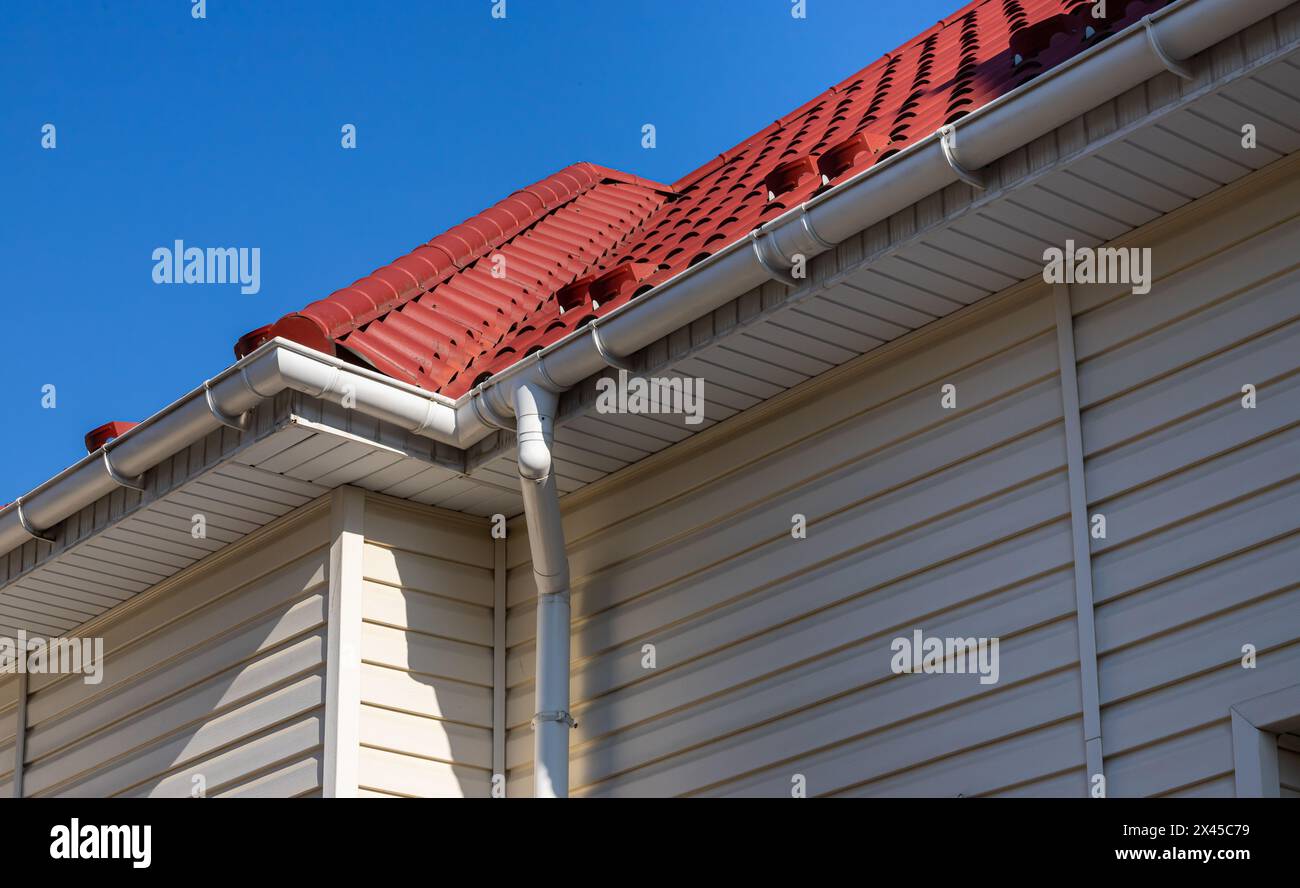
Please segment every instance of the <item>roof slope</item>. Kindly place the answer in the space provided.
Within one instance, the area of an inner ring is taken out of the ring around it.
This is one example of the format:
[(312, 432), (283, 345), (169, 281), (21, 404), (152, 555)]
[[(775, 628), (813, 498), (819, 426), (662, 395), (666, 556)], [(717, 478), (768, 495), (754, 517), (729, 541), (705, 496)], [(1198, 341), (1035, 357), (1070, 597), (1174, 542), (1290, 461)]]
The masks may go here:
[(977, 0), (668, 187), (586, 163), (578, 163), (520, 191), (361, 280), (242, 338), (235, 351), (241, 355), (271, 336), (283, 336), (328, 353), (355, 356), (394, 377), (452, 397), (737, 240), (789, 208), (887, 158), (1168, 4), (1172, 0), (1108, 0), (1105, 18), (1094, 17), (1094, 0)]

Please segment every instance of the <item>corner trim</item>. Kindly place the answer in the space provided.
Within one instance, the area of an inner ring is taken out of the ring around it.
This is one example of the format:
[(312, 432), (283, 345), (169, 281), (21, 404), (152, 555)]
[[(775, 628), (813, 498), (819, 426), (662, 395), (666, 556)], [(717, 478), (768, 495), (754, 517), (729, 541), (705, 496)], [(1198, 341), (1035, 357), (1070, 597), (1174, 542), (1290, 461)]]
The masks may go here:
[(327, 798), (355, 797), (358, 793), (360, 694), (360, 654), (362, 575), (365, 499), (364, 490), (342, 485), (331, 493), (331, 540), (329, 554), (327, 643), (323, 794)]
[(1278, 798), (1281, 794), (1277, 733), (1300, 728), (1300, 683), (1277, 691), (1234, 704), (1229, 709), (1232, 728), (1234, 772), (1237, 798)]

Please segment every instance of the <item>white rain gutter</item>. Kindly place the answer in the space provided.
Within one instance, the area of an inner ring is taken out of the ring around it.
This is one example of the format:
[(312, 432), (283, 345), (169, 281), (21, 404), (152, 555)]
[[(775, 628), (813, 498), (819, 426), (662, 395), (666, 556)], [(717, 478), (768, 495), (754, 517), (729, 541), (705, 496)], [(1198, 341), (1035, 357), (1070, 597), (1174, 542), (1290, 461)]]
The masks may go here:
[(140, 489), (142, 473), (224, 425), (243, 430), (253, 407), (287, 389), (342, 402), (345, 398), (362, 412), (439, 441), (457, 444), (455, 403), (447, 399), (279, 338), (264, 344), (237, 363), (0, 511), (0, 553), (6, 553), (34, 537), (50, 540), (46, 530), (120, 486)]
[(438, 441), (464, 449), (497, 428), (515, 429), (518, 415), (521, 483), (538, 592), (535, 791), (540, 796), (567, 796), (569, 615), (567, 558), (549, 453), (558, 394), (770, 279), (785, 279), (798, 254), (809, 259), (959, 180), (983, 188), (980, 169), (1165, 70), (1191, 77), (1182, 61), (1291, 4), (1292, 0), (1179, 0), (1119, 35), (1106, 40), (895, 155), (763, 225), (749, 236), (506, 370), (454, 402), (279, 339), (270, 341), (212, 380), (0, 512), (0, 553), (5, 553), (54, 525), (221, 425), (239, 426), (249, 409), (286, 388), (321, 397), (351, 396), (357, 409)]

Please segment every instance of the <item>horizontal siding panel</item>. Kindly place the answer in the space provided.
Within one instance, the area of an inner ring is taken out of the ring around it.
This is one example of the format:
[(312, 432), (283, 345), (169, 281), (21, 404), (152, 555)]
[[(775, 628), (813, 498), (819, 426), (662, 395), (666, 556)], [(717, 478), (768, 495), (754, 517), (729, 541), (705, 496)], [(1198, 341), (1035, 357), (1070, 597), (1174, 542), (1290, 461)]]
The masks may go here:
[[(1058, 668), (1076, 657), (1068, 652), (1075, 635), (1072, 623), (1058, 622), (1038, 629), (1018, 631), (1008, 626), (1000, 645), (1002, 671), (997, 685), (981, 685), (977, 675), (895, 676), (890, 671), (892, 633), (857, 646), (790, 667), (776, 662), (769, 668), (718, 674), (727, 666), (738, 667), (744, 663), (705, 664), (663, 677), (655, 686), (624, 693), (581, 711), (579, 737), (583, 741), (574, 749), (573, 784), (606, 779), (667, 758), (704, 741), (724, 746), (728, 738), (782, 720), (797, 722), (823, 707), (832, 709), (856, 699), (872, 700), (872, 717), (861, 724), (864, 731), (903, 721), (950, 706), (966, 698)], [(988, 614), (975, 612), (922, 626), (927, 634), (977, 637), (1002, 624), (1014, 606), (991, 607)], [(626, 726), (629, 699), (636, 703), (635, 714), (653, 714), (653, 720)], [(690, 698), (678, 708), (657, 707), (653, 704), (674, 693)], [(529, 733), (524, 729), (512, 736), (513, 754), (525, 758), (530, 750), (519, 742)], [(722, 681), (728, 675), (723, 691), (709, 695), (698, 693), (701, 683)], [(600, 732), (613, 727), (619, 730), (600, 738)], [(916, 691), (920, 683), (928, 685), (924, 693)]]
[(1175, 798), (1236, 798), (1235, 774), (1225, 775), (1167, 793), (1162, 797)]
[(1241, 668), (1242, 646), (1249, 643), (1260, 651), (1267, 651), (1300, 638), (1300, 586), (1295, 586), (1288, 591), (1225, 610), (1211, 620), (1200, 621), (1151, 637), (1129, 647), (1099, 657), (1099, 672), (1103, 703), (1129, 698), (1172, 683), (1184, 676), (1198, 674), (1227, 666)]
[[(24, 791), (31, 795), (48, 794), (82, 797), (99, 797), (121, 793), (155, 795), (190, 794), (188, 775), (202, 774), (210, 790), (247, 772), (235, 767), (237, 762), (250, 769), (264, 755), (298, 752), (320, 745), (320, 718), (312, 717), (298, 737), (314, 738), (306, 745), (282, 750), (257, 735), (267, 728), (320, 709), (324, 701), (324, 676), (310, 675), (228, 712), (207, 718), (199, 726), (89, 772), (78, 775), (75, 784), (54, 786), (61, 774), (60, 764), (75, 766), (71, 761), (57, 760), (32, 765), (24, 777)], [(207, 769), (213, 760), (220, 762), (209, 775)], [(245, 747), (258, 746), (257, 752)]]
[(492, 610), (486, 607), (468, 604), (434, 595), (365, 581), (363, 588), (362, 613), (364, 619), (370, 622), (490, 647), (492, 641)]
[[(305, 594), (323, 591), (325, 565), (319, 552), (291, 564), (260, 582), (209, 602), (202, 607), (151, 633), (116, 644), (116, 625), (107, 627), (104, 634), (105, 684), (87, 685), (78, 677), (66, 677), (32, 693), (29, 711), (29, 722), (34, 728), (59, 714), (83, 704), (89, 698), (106, 692), (115, 685), (155, 669), (165, 663), (178, 663), (208, 641), (247, 623), (263, 621)], [(132, 620), (131, 630), (140, 627)]]
[[(199, 570), (190, 582), (177, 582), (170, 594), (160, 596), (145, 605), (124, 610), (120, 618), (107, 622), (100, 631), (107, 655), (112, 657), (116, 651), (174, 621), (206, 607), (212, 612), (219, 609), (210, 607), (224, 596), (255, 598), (261, 584), (267, 586), (273, 599), (262, 604), (262, 610), (276, 603), (276, 590), (283, 588), (293, 590), (283, 594), (285, 598), (324, 582), (324, 547), (328, 532), (325, 517), (316, 512), (311, 519), (295, 525), (268, 541), (257, 541), (237, 556), (220, 562), (229, 569)], [(31, 688), (34, 695), (44, 687), (60, 680), (57, 676), (32, 675)], [(33, 712), (34, 720), (40, 716), (39, 707)], [(223, 622), (220, 615), (214, 619), (214, 625)], [(199, 634), (206, 635), (209, 630), (203, 629)]]
[[(31, 760), (39, 761), (69, 747), (77, 746), (76, 756), (107, 759), (118, 753), (105, 751), (110, 747), (133, 746), (215, 712), (223, 711), (236, 702), (250, 699), (288, 679), (321, 666), (324, 661), (324, 630), (320, 628), (307, 635), (279, 645), (259, 647), (253, 656), (246, 657), (244, 648), (253, 646), (255, 639), (241, 636), (195, 655), (193, 662), (182, 662), (111, 694), (99, 697), (67, 717), (29, 728), (28, 753)], [(310, 616), (290, 615), (290, 619), (311, 622)], [(261, 623), (254, 631), (264, 633), (269, 628)], [(319, 603), (311, 602), (308, 612)]]
[(449, 519), (438, 522), (438, 533), (430, 533), (431, 513), (395, 505), (368, 498), (365, 517), (366, 537), (387, 547), (490, 569), (492, 562), (492, 542), (486, 523), (476, 525), (468, 521)]
[(322, 756), (318, 754), (287, 764), (278, 765), (268, 772), (253, 779), (215, 793), (216, 798), (287, 798), (304, 796), (317, 792), (322, 784), (321, 770), (323, 766)]
[(1143, 797), (1176, 793), (1233, 772), (1232, 737), (1230, 720), (1226, 717), (1202, 728), (1123, 755), (1108, 755), (1106, 762), (1107, 794), (1111, 797)]
[(1300, 521), (1300, 482), (1289, 482), (1221, 508), (1200, 515), (1147, 537), (1138, 545), (1115, 547), (1093, 557), (1094, 599), (1099, 603), (1188, 572), (1213, 566), (1218, 561), (1275, 539), (1280, 541), (1294, 533)]
[[(1078, 766), (1060, 774), (1052, 775), (1014, 785), (989, 793), (989, 797), (1008, 798), (1083, 798), (1088, 796), (1089, 789), (1086, 766), (1081, 761)], [(1077, 729), (1082, 736), (1082, 724)]]
[(491, 607), (493, 602), (492, 571), (487, 567), (468, 565), (457, 562), (384, 547), (368, 540), (363, 551), (363, 574), (367, 580), (452, 599), (483, 607)]
[[(1054, 782), (1049, 784), (1057, 795), (1083, 796), (1084, 749), (1081, 741), (1082, 725), (1078, 719), (1069, 719), (1048, 726), (1013, 735), (906, 770), (895, 776), (869, 781), (838, 793), (840, 797), (861, 798), (902, 797), (969, 797), (994, 795), (1007, 786), (1039, 783), (1039, 775), (1057, 775), (1062, 769), (1070, 769), (1069, 780), (1064, 786)], [(1044, 786), (1040, 784), (1038, 794), (1043, 794)]]
[(492, 685), (492, 653), (490, 648), (396, 629), (367, 622), (363, 624), (361, 634), (361, 656), (363, 661), (392, 668), (401, 669), (429, 677), (448, 678), (463, 682), (488, 686)]
[(179, 772), (134, 788), (126, 797), (187, 797), (191, 795), (195, 776), (203, 776), (209, 793), (219, 795), (223, 789), (248, 773), (262, 771), (309, 753), (319, 757), (323, 741), (324, 716), (322, 708), (282, 726), (274, 728), (257, 737), (247, 738), (237, 745)]
[(492, 688), (443, 679), (437, 680), (398, 669), (366, 663), (361, 664), (361, 699), (363, 703), (425, 716), (451, 720), (490, 729), (492, 725)]
[[(1077, 711), (1078, 675), (1069, 671), (1046, 676), (1024, 686), (1001, 686), (961, 706), (919, 719), (893, 723), (868, 739), (862, 735), (879, 721), (873, 699), (848, 699), (728, 740), (681, 755), (588, 794), (656, 796), (689, 792), (788, 795), (791, 773), (803, 773), (815, 793), (820, 786), (830, 791), (936, 761), (961, 750), (985, 745), (1019, 732), (1070, 717)], [(982, 687), (969, 676), (900, 676), (895, 684), (925, 684), (927, 688), (906, 687), (907, 696), (920, 699), (941, 692), (937, 685), (959, 683), (971, 689)], [(821, 755), (791, 755), (797, 751), (826, 749)], [(727, 785), (747, 775), (751, 782), (742, 787)], [(761, 777), (750, 772), (763, 769)]]
[(464, 766), (394, 754), (383, 750), (361, 747), (358, 776), (359, 784), (366, 790), (411, 797), (464, 798), (487, 798), (490, 792), (490, 774), (486, 771)]
[(1116, 754), (1215, 723), (1225, 719), (1230, 707), (1239, 702), (1274, 692), (1294, 684), (1300, 672), (1300, 641), (1282, 647), (1260, 651), (1256, 669), (1246, 669), (1237, 661), (1207, 673), (1186, 677), (1180, 682), (1162, 687), (1104, 706), (1102, 712), (1103, 736), (1108, 756)]
[[(837, 424), (858, 418), (858, 435), (869, 435), (865, 443), (849, 444), (849, 454), (859, 456), (941, 418), (936, 417), (940, 384), (971, 382), (958, 404), (964, 409), (1019, 388), (1037, 376), (1048, 377), (1055, 367), (1055, 341), (1043, 335), (1054, 328), (1052, 309), (1042, 290), (1004, 306), (1005, 311), (898, 354), (867, 373), (845, 380), (834, 393), (823, 393), (790, 404), (780, 417), (760, 422), (752, 432), (729, 441), (726, 447), (711, 447), (692, 454), (690, 461), (673, 466), (673, 471), (637, 472), (596, 500), (569, 505), (565, 517), (566, 537), (579, 553), (586, 538), (630, 519), (651, 520), (650, 505), (677, 502), (712, 480), (730, 477), (768, 455), (786, 451), (787, 460), (812, 436), (832, 433)], [(510, 569), (526, 564), (529, 557), (526, 534), (512, 533), (508, 545)], [(911, 410), (911, 420), (883, 412), (872, 418), (868, 412), (888, 406), (888, 410)], [(977, 366), (984, 358), (1005, 353), (991, 370), (982, 374)]]
[[(80, 676), (33, 675), (29, 708), (28, 763), (23, 780), (26, 794), (85, 797), (113, 795), (189, 796), (195, 789), (194, 776), (202, 775), (206, 794), (219, 794), (224, 786), (272, 787), (271, 773), (290, 764), (319, 758), (324, 687), (326, 517), (315, 507), (278, 528), (261, 534), (169, 580), (167, 587), (106, 614), (90, 631), (105, 642), (102, 681), (90, 685)], [(296, 794), (310, 793), (320, 786), (317, 771), (297, 770)]]
[[(805, 440), (801, 446), (747, 466), (745, 472), (709, 482), (682, 500), (675, 500), (574, 544), (569, 560), (575, 593), (580, 599), (585, 580), (600, 584), (601, 565), (613, 562), (618, 575), (634, 579), (625, 559), (638, 555), (646, 565), (638, 573), (668, 568), (680, 573), (730, 557), (766, 539), (789, 541), (790, 515), (805, 514), (810, 524), (809, 539), (798, 543), (805, 550), (820, 546), (824, 532), (817, 523), (839, 521), (848, 509), (869, 509), (880, 515), (876, 537), (920, 523), (926, 516), (967, 503), (1040, 475), (1064, 469), (1065, 456), (1061, 433), (1055, 427), (1060, 417), (1060, 391), (1054, 381), (1040, 383), (1007, 398), (1001, 391), (991, 403), (970, 406), (960, 417), (949, 419), (939, 407), (937, 392), (918, 395), (897, 410), (885, 410), (836, 429), (832, 435)], [(520, 594), (531, 595), (529, 570), (512, 571), (512, 605)], [(654, 576), (637, 583), (640, 588), (654, 586)]]
[[(1167, 478), (1134, 490), (1110, 501), (1091, 506), (1106, 515), (1107, 539), (1094, 541), (1094, 555), (1101, 561), (1112, 551), (1146, 541), (1147, 536), (1161, 532), (1175, 532), (1175, 528), (1218, 507), (1230, 506), (1242, 498), (1265, 492), (1274, 485), (1300, 479), (1300, 426), (1293, 431), (1266, 438)], [(1267, 533), (1270, 528), (1260, 528), (1260, 535)]]
[(446, 762), (471, 765), (484, 769), (491, 768), (491, 733), (489, 729), (381, 708), (362, 704), (360, 716), (360, 744), (396, 753)]
[(1257, 547), (1252, 547), (1218, 561), (1211, 561), (1188, 573), (1182, 573), (1128, 595), (1108, 598), (1096, 608), (1095, 617), (1098, 651), (1103, 654), (1133, 645), (1149, 638), (1157, 638), (1177, 628), (1209, 620), (1267, 597), (1294, 590), (1300, 582), (1300, 542), (1294, 534)]

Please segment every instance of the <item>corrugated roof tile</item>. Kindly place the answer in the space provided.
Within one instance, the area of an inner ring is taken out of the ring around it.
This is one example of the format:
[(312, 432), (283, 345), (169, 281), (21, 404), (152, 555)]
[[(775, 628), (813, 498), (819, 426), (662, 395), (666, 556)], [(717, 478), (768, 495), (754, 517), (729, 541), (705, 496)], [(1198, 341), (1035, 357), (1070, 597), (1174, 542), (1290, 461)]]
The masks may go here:
[(1110, 0), (1103, 18), (1093, 17), (1094, 0), (977, 0), (669, 186), (588, 163), (578, 163), (523, 189), (359, 281), (242, 338), (235, 348), (241, 356), (271, 336), (284, 336), (323, 351), (355, 356), (400, 379), (456, 398), (482, 380), (743, 237), (759, 225), (822, 190), (872, 166), (1164, 6), (1172, 0)]

